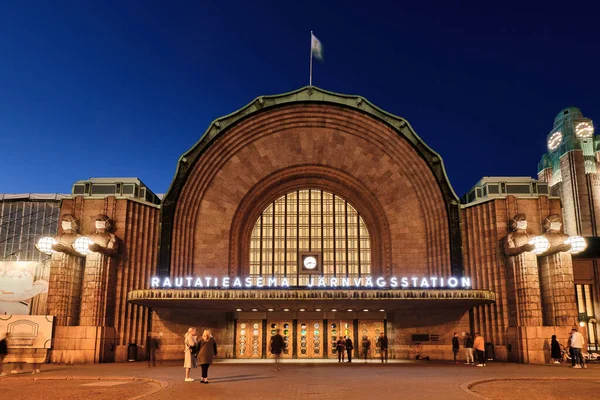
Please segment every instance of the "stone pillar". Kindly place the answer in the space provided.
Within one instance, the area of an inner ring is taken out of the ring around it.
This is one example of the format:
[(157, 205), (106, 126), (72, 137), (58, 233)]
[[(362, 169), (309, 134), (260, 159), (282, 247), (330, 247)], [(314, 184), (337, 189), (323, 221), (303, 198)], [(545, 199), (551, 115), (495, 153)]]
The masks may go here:
[(536, 255), (532, 251), (535, 247), (528, 242), (534, 237), (526, 233), (527, 223), (525, 214), (517, 214), (512, 221), (513, 232), (508, 235), (505, 242), (505, 253), (508, 257), (507, 269), (507, 291), (509, 307), (509, 326), (542, 326), (541, 298), (538, 267)]
[(117, 255), (118, 245), (117, 239), (114, 234), (110, 233), (111, 225), (110, 219), (104, 215), (98, 215), (96, 218), (96, 233), (88, 236), (93, 242), (89, 247), (90, 251), (86, 258), (83, 282), (82, 299), (80, 315), (80, 326), (112, 326), (106, 319), (115, 317), (107, 314), (108, 305), (115, 301), (111, 296), (114, 292), (110, 286), (113, 282), (109, 282), (110, 275), (116, 269), (115, 256)]
[(79, 237), (79, 223), (71, 214), (67, 214), (62, 217), (61, 225), (63, 233), (55, 239), (59, 242), (52, 247), (55, 252), (51, 256), (49, 291), (47, 302), (48, 314), (55, 316), (55, 321), (58, 326), (73, 326), (78, 325), (79, 320), (81, 297), (82, 275), (83, 261), (81, 255), (76, 252), (72, 246), (74, 242)]
[(573, 269), (571, 255), (567, 252), (572, 247), (564, 243), (569, 236), (560, 232), (562, 225), (561, 216), (553, 213), (544, 220), (544, 237), (550, 242), (550, 248), (544, 253), (539, 255), (540, 277), (543, 312), (543, 325), (548, 326), (575, 326), (577, 321), (577, 315)]
[(543, 311), (543, 324), (546, 326), (575, 326), (577, 322), (577, 313), (574, 289), (575, 288), (571, 255), (568, 253), (561, 252), (553, 255), (544, 256), (539, 258), (540, 272), (540, 277)]

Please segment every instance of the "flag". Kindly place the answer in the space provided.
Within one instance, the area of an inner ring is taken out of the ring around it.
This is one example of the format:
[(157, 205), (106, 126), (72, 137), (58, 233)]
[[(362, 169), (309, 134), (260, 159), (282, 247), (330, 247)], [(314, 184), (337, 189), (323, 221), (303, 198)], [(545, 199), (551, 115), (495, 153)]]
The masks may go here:
[(311, 33), (311, 54), (317, 59), (321, 61), (323, 61), (323, 48), (321, 43), (315, 35)]

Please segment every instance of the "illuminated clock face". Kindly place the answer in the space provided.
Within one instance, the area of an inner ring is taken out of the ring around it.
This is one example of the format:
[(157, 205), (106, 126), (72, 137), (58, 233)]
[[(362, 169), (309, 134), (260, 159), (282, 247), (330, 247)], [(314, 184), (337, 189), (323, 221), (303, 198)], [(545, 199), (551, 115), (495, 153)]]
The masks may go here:
[(588, 138), (592, 137), (594, 132), (592, 124), (588, 122), (581, 122), (576, 125), (576, 136), (579, 138)]
[(548, 141), (548, 147), (551, 151), (556, 149), (561, 144), (562, 140), (562, 135), (561, 131), (555, 131), (550, 137)]
[(304, 259), (304, 267), (307, 269), (311, 270), (315, 269), (317, 265), (317, 261), (315, 257), (309, 256)]

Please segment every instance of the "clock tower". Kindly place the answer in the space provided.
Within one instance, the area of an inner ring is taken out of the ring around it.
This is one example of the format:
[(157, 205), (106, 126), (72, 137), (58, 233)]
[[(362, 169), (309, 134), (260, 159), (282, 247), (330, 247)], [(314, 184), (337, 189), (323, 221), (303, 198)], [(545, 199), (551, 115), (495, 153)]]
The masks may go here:
[(600, 231), (600, 153), (600, 140), (598, 136), (594, 136), (594, 129), (592, 120), (584, 117), (580, 110), (575, 107), (569, 107), (560, 111), (554, 121), (553, 127), (547, 137), (547, 153), (543, 155), (538, 167), (538, 178), (549, 183), (551, 194), (562, 198), (563, 206), (564, 230), (568, 235), (597, 236)]

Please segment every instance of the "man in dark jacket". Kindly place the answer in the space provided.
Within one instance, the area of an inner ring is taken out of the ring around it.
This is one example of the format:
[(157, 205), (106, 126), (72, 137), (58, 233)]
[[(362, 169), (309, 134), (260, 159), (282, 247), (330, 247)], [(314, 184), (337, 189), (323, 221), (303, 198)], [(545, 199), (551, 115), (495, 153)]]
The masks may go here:
[(338, 362), (344, 362), (345, 346), (345, 342), (344, 338), (340, 336), (336, 343), (336, 348), (338, 356)]
[(466, 359), (466, 360), (465, 364), (469, 364), (474, 365), (474, 348), (473, 350), (474, 339), (472, 335), (468, 332), (466, 335), (465, 343)]
[(271, 353), (275, 355), (275, 361), (276, 365), (275, 370), (280, 370), (280, 361), (281, 355), (285, 346), (284, 340), (280, 333), (280, 329), (276, 329), (276, 334), (271, 337), (270, 342)]
[(454, 360), (456, 364), (459, 364), (457, 357), (458, 356), (459, 348), (459, 342), (458, 335), (455, 331), (452, 341), (452, 349), (454, 356)]
[(159, 350), (160, 346), (158, 339), (154, 333), (149, 332), (147, 338), (147, 344), (146, 348), (147, 356), (148, 367), (156, 366), (156, 352)]
[(384, 334), (382, 331), (379, 338), (378, 339), (380, 350), (381, 362), (384, 363), (384, 359), (387, 364), (388, 354), (388, 339)]
[(352, 362), (352, 358), (353, 344), (351, 339), (347, 336), (345, 336), (345, 345), (347, 353), (348, 359), (347, 363), (348, 362)]

